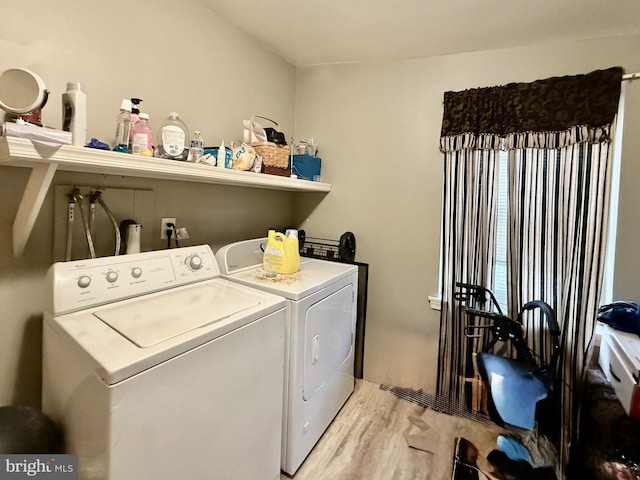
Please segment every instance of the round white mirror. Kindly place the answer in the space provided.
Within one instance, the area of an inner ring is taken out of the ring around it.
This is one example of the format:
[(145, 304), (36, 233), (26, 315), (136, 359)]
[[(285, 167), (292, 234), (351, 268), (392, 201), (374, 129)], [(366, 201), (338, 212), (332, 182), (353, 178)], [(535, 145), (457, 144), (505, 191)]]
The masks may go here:
[(44, 83), (40, 77), (35, 73), (29, 70), (21, 68), (14, 68), (4, 71), (0, 76), (0, 108), (12, 114), (20, 115), (33, 113), (41, 109), (46, 104), (49, 92), (45, 87)]

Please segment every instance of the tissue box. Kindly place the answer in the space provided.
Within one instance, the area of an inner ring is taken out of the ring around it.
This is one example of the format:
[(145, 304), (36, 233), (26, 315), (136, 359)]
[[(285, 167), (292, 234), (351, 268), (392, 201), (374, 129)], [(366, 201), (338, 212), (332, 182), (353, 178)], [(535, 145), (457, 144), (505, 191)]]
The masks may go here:
[(309, 180), (313, 180), (315, 176), (321, 176), (321, 159), (307, 154), (298, 154), (293, 156), (293, 164), (291, 168), (293, 174), (297, 175), (298, 178)]

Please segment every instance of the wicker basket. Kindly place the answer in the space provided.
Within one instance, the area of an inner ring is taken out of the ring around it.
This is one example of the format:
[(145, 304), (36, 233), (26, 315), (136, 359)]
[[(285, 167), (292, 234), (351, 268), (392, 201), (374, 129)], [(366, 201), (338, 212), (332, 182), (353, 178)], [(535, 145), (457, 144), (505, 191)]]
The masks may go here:
[[(257, 155), (261, 156), (263, 165), (285, 169), (287, 169), (289, 164), (289, 159), (290, 149), (287, 145), (282, 146), (272, 142), (265, 141), (263, 142), (254, 142), (250, 144), (255, 150)], [(249, 122), (249, 138), (255, 138), (254, 125), (255, 118), (262, 118), (273, 123), (277, 129), (278, 123), (266, 117), (258, 116), (252, 116)]]
[(287, 169), (288, 168), (289, 160), (289, 146), (281, 146), (271, 142), (258, 142), (250, 144), (255, 150), (257, 155), (261, 156), (263, 165)]

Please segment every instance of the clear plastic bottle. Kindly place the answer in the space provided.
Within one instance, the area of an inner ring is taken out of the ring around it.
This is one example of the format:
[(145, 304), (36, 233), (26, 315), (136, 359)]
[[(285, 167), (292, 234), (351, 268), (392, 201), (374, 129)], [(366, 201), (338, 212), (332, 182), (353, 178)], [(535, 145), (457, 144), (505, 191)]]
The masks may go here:
[(157, 157), (179, 160), (187, 160), (189, 152), (189, 140), (190, 138), (189, 131), (185, 123), (181, 120), (176, 112), (171, 112), (168, 117), (162, 123), (157, 136)]
[(130, 99), (123, 99), (121, 103), (120, 112), (118, 116), (116, 129), (115, 140), (113, 147), (113, 151), (124, 153), (128, 153), (131, 124), (131, 113), (132, 105)]
[(152, 133), (149, 122), (149, 115), (145, 113), (140, 113), (138, 122), (136, 124), (131, 130), (132, 146), (130, 153), (148, 156), (152, 156)]
[(198, 162), (199, 158), (203, 155), (204, 151), (204, 142), (201, 136), (201, 132), (195, 130), (193, 140), (192, 138), (190, 146), (191, 162)]

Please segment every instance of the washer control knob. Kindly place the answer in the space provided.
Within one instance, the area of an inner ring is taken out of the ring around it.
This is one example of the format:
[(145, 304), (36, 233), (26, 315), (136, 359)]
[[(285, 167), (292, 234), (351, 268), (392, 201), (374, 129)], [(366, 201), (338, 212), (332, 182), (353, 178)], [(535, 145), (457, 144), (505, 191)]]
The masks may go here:
[(190, 269), (195, 270), (199, 270), (203, 265), (202, 259), (196, 254), (194, 254), (187, 258), (187, 265)]
[(112, 283), (116, 282), (116, 281), (118, 278), (118, 273), (114, 271), (109, 271), (106, 276), (106, 278), (107, 282)]
[(131, 270), (131, 276), (134, 278), (140, 278), (142, 274), (142, 269), (138, 267), (136, 267)]
[(91, 283), (91, 277), (84, 275), (80, 277), (79, 277), (77, 281), (77, 285), (81, 288), (87, 288)]

